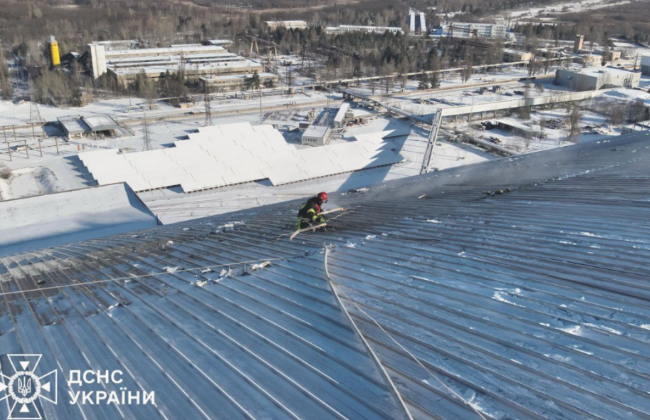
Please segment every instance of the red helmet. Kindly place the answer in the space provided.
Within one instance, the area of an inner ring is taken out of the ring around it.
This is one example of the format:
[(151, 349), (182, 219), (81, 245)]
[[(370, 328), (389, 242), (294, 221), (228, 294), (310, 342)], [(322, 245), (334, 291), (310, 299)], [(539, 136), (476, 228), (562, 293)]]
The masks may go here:
[(324, 203), (328, 201), (328, 194), (325, 192), (320, 192), (317, 197), (323, 201), (321, 202), (325, 202)]

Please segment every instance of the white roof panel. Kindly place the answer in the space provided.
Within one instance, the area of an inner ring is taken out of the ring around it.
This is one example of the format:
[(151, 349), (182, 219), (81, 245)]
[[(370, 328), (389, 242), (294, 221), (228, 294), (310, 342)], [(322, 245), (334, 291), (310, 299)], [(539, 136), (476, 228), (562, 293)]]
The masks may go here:
[(386, 149), (387, 143), (381, 140), (382, 134), (359, 135), (357, 141), (314, 148), (297, 148), (286, 143), (280, 132), (269, 125), (252, 126), (248, 123), (235, 123), (199, 128), (199, 132), (190, 134), (190, 139), (175, 142), (177, 147), (136, 153), (119, 154), (117, 149), (96, 151), (80, 154), (80, 158), (101, 185), (123, 181), (128, 183), (135, 191), (181, 185), (185, 192), (218, 187), (269, 178), (273, 184), (294, 182), (401, 161), (402, 157)]

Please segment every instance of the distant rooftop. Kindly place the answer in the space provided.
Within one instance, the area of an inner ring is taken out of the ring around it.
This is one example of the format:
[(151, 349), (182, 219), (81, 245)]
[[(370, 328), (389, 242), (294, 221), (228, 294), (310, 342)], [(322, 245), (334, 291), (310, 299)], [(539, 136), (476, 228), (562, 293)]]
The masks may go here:
[(306, 130), (303, 135), (315, 137), (323, 137), (327, 132), (330, 128), (327, 126), (310, 125)]

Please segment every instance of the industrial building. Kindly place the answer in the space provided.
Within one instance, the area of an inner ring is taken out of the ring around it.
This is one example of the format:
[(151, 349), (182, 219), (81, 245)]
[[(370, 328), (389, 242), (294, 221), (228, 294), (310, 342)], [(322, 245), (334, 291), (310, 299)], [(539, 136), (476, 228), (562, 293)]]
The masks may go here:
[(302, 20), (283, 20), (281, 21), (265, 21), (266, 25), (271, 29), (275, 29), (281, 27), (289, 29), (304, 29), (308, 27), (307, 22)]
[(646, 56), (641, 57), (641, 71), (643, 75), (647, 75), (650, 76), (650, 55)]
[[(212, 75), (200, 77), (200, 81), (204, 89), (206, 88), (213, 92), (220, 92), (238, 90), (245, 90), (250, 89), (253, 76), (253, 74), (246, 74), (240, 75), (236, 74), (234, 75)], [(270, 73), (259, 73), (260, 86), (264, 87), (266, 83), (272, 82), (274, 86), (277, 86), (279, 79), (277, 75)]]
[(334, 119), (334, 127), (337, 128), (341, 128), (344, 126), (345, 122), (349, 109), (350, 105), (347, 102), (342, 104), (337, 113)]
[(633, 88), (638, 86), (641, 78), (641, 73), (618, 68), (606, 67), (608, 68), (587, 69), (575, 70), (563, 68), (556, 71), (555, 84), (561, 86), (577, 91), (583, 91), (598, 90), (602, 88), (619, 87), (626, 87)]
[(622, 53), (621, 51), (613, 50), (598, 49), (594, 49), (592, 54), (596, 54), (601, 56), (603, 61), (608, 61), (608, 62), (620, 60)]
[[(134, 82), (137, 75), (143, 73), (149, 78), (157, 79), (169, 72), (173, 73), (183, 69), (187, 78), (199, 78), (205, 76), (236, 76), (251, 75), (256, 71), (261, 74), (264, 70), (263, 65), (230, 52), (222, 46), (194, 44), (174, 45), (167, 48), (149, 48), (113, 49), (102, 43), (95, 43), (88, 46), (90, 59), (86, 64), (95, 79), (107, 73), (116, 79), (119, 84), (127, 86)], [(237, 85), (234, 81), (231, 85)]]
[(581, 64), (586, 67), (594, 66), (598, 66), (603, 64), (603, 57), (599, 55), (588, 53), (576, 56), (575, 56), (573, 60), (576, 64)]
[(534, 57), (533, 53), (529, 52), (510, 49), (504, 49), (504, 54), (503, 58), (504, 62), (513, 62), (526, 61), (530, 60)]
[(443, 33), (454, 38), (480, 38), (501, 39), (505, 39), (507, 28), (505, 24), (501, 23), (490, 24), (484, 23), (473, 23), (451, 22), (443, 26)]
[[(274, 186), (365, 169), (395, 164), (403, 161), (403, 157), (389, 148), (383, 138), (373, 134), (355, 136), (356, 140), (328, 145), (317, 149), (308, 147), (297, 147), (286, 142), (281, 133), (270, 124), (253, 126), (249, 123), (234, 123), (199, 128), (199, 132), (190, 134), (188, 140), (175, 141), (174, 146), (162, 149), (122, 154), (118, 148), (79, 153), (79, 158), (100, 186), (124, 181), (136, 192), (179, 186), (187, 193), (209, 189), (267, 180)], [(323, 145), (327, 140), (330, 127), (317, 127), (313, 134), (306, 134), (315, 139), (309, 145)]]
[(97, 115), (95, 116), (67, 116), (58, 118), (58, 125), (68, 139), (79, 139), (93, 136), (112, 137), (119, 137), (131, 134), (125, 128), (121, 126), (109, 115)]
[(326, 126), (322, 126), (310, 125), (302, 135), (301, 141), (303, 145), (318, 146), (323, 146), (328, 142), (331, 129)]
[(426, 17), (425, 13), (418, 11), (414, 9), (409, 9), (409, 32), (412, 34), (420, 33), (423, 34), (427, 32), (426, 25)]
[(354, 32), (377, 33), (382, 34), (386, 32), (396, 33), (403, 34), (403, 30), (399, 27), (375, 26), (344, 25), (341, 25), (337, 27), (326, 27), (326, 32), (330, 34), (336, 34), (350, 32)]

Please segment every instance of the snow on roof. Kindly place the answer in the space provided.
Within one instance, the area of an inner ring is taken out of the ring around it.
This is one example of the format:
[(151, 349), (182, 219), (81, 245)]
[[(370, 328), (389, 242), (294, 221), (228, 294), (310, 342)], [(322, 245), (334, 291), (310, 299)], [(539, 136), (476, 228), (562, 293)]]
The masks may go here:
[(65, 132), (70, 135), (89, 133), (91, 131), (87, 124), (84, 122), (82, 117), (65, 116), (56, 118), (63, 127)]
[[(200, 80), (206, 81), (219, 80), (223, 81), (224, 80), (248, 79), (253, 77), (252, 73), (248, 74), (242, 74), (220, 75), (214, 75), (200, 76)], [(272, 73), (263, 72), (258, 74), (260, 78), (273, 78), (277, 76)]]
[[(647, 348), (650, 341), (649, 218), (648, 132), (644, 132), (472, 165), (382, 184), (366, 193), (330, 193), (329, 206), (353, 209), (330, 221), (325, 232), (303, 233), (292, 241), (287, 240), (299, 201), (151, 229), (136, 235), (124, 235), (0, 259), (3, 289), (5, 306), (3, 353), (43, 353), (42, 370), (125, 370), (123, 387), (156, 392), (156, 405), (112, 405), (86, 405), (83, 412), (93, 417), (176, 418), (237, 418), (241, 417), (379, 419), (405, 418), (390, 386), (365, 346), (371, 347), (412, 415), (419, 419), (472, 419), (478, 409), (488, 418), (534, 419), (643, 418), (650, 414)], [(68, 418), (68, 403), (47, 406), (59, 418)], [(271, 266), (255, 271), (247, 261), (269, 261)], [(325, 261), (323, 243), (331, 249)]]
[(336, 123), (342, 123), (345, 118), (345, 115), (348, 111), (350, 106), (348, 102), (344, 102), (339, 109), (334, 119), (335, 124)]
[[(209, 62), (191, 65), (186, 67), (186, 70), (208, 71), (227, 68), (245, 69), (254, 67), (258, 69), (262, 65), (252, 60), (245, 59), (232, 62)], [(171, 62), (168, 64), (162, 64), (143, 67), (135, 65), (133, 67), (121, 68), (114, 68), (109, 65), (109, 69), (118, 75), (133, 74), (137, 74), (143, 71), (149, 74), (159, 74), (164, 73), (167, 71), (173, 72), (178, 71), (178, 62)]]
[[(180, 61), (181, 55), (149, 56), (143, 55), (135, 57), (111, 58), (106, 61), (110, 65), (125, 65), (143, 63), (151, 63), (173, 61)], [(235, 59), (245, 60), (244, 58), (232, 53), (225, 52), (220, 54), (190, 54), (182, 56), (183, 60), (185, 61), (201, 59), (224, 60), (236, 58)]]
[(192, 52), (195, 53), (218, 53), (226, 51), (222, 46), (207, 46), (199, 45), (197, 46), (181, 46), (162, 48), (152, 48), (132, 49), (114, 50), (106, 51), (106, 59), (111, 59), (111, 57), (118, 55), (145, 56), (149, 55), (170, 54), (183, 54)]
[(233, 43), (233, 41), (226, 39), (211, 39), (213, 40), (208, 40), (207, 42), (212, 45), (229, 45)]
[(310, 125), (305, 131), (302, 136), (313, 137), (324, 137), (328, 132), (330, 128), (328, 126), (324, 126)]
[(280, 132), (270, 125), (253, 126), (248, 122), (199, 128), (199, 133), (189, 134), (189, 140), (176, 141), (174, 148), (133, 153), (118, 154), (116, 149), (82, 153), (78, 156), (100, 185), (126, 181), (137, 192), (180, 185), (185, 192), (190, 192), (268, 179), (275, 185), (283, 184), (392, 164), (402, 161), (402, 157), (390, 149), (382, 139), (369, 139), (326, 146), (315, 149), (298, 149), (286, 143)]
[(117, 184), (7, 201), (0, 201), (0, 256), (89, 239), (157, 226), (156, 218), (127, 185)]
[(119, 124), (109, 115), (96, 115), (92, 116), (84, 116), (83, 118), (84, 122), (88, 125), (93, 132), (113, 130), (120, 128)]
[(633, 71), (621, 68), (609, 67), (587, 67), (589, 68), (571, 69), (561, 69), (564, 71), (571, 72), (571, 73), (587, 75), (596, 77), (600, 77), (606, 73), (615, 74), (622, 74), (629, 75), (634, 73)]

